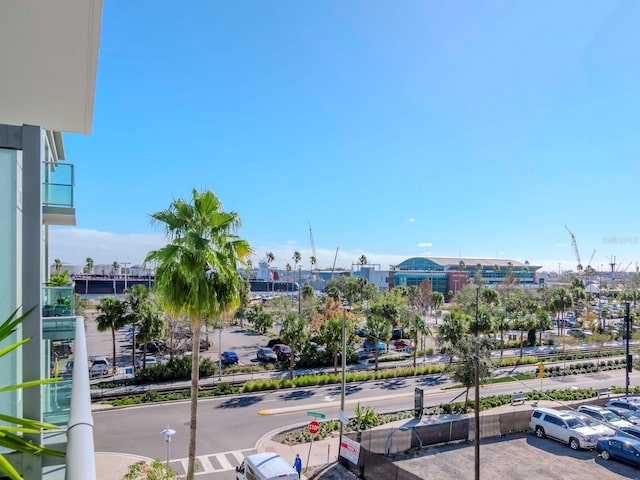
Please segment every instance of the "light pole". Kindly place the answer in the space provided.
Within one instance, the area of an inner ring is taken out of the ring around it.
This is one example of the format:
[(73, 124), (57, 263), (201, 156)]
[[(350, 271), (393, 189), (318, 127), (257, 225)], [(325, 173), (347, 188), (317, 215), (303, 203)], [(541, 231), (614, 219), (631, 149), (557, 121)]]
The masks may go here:
[(164, 436), (167, 448), (167, 455), (166, 462), (167, 468), (169, 467), (170, 455), (170, 446), (171, 438), (176, 432), (176, 431), (172, 429), (167, 424), (167, 428), (160, 432), (160, 434)]
[(474, 372), (475, 402), (474, 406), (475, 434), (474, 441), (475, 439), (475, 460), (474, 464), (475, 470), (475, 480), (480, 480), (480, 418), (479, 414), (480, 410), (480, 399), (479, 376), (480, 363), (479, 354), (479, 337), (478, 339), (479, 327), (478, 319), (479, 311), (479, 293), (481, 285), (476, 285), (475, 325), (475, 348), (474, 361), (475, 365)]
[[(345, 401), (346, 379), (346, 310), (346, 306), (343, 306), (342, 344), (342, 356), (341, 360), (342, 366), (341, 389), (341, 400), (340, 407), (341, 415), (344, 415)], [(340, 452), (342, 444), (343, 434), (343, 422), (340, 418), (340, 431), (338, 453), (338, 457), (340, 456)]]
[(221, 381), (222, 361), (221, 339), (222, 333), (222, 317), (220, 317), (219, 322), (220, 320), (219, 329), (219, 363), (218, 367), (219, 365), (218, 374), (219, 372), (218, 380)]

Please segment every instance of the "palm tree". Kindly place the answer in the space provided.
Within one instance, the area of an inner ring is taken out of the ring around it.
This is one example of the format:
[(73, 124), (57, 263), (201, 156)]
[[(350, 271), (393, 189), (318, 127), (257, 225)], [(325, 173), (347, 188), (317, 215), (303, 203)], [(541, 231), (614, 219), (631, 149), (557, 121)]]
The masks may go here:
[(437, 326), (438, 315), (438, 312), (440, 308), (444, 302), (444, 295), (440, 292), (435, 291), (437, 292), (432, 292), (431, 297), (431, 303), (433, 310), (434, 308), (435, 316), (435, 322)]
[(283, 341), (291, 347), (291, 356), (289, 360), (289, 369), (290, 373), (289, 378), (293, 380), (293, 373), (296, 355), (300, 350), (308, 335), (307, 332), (308, 324), (305, 318), (298, 314), (293, 312), (288, 312), (285, 317), (280, 332), (280, 336)]
[(294, 275), (297, 268), (298, 263), (300, 263), (302, 258), (300, 253), (301, 252), (295, 251), (292, 258), (294, 262), (294, 266), (293, 271), (294, 269)]
[(97, 307), (99, 314), (96, 318), (97, 326), (97, 330), (100, 332), (110, 330), (112, 335), (112, 366), (115, 368), (117, 364), (116, 360), (116, 344), (115, 335), (116, 331), (123, 327), (126, 323), (125, 308), (125, 304), (121, 301), (113, 297), (105, 297), (101, 298)]
[(368, 264), (368, 260), (366, 256), (364, 254), (359, 257), (359, 263), (361, 266), (366, 265)]
[(136, 331), (140, 330), (138, 325), (141, 320), (141, 313), (144, 305), (150, 302), (150, 292), (143, 284), (136, 284), (125, 292), (126, 296), (125, 305), (125, 312), (126, 322), (131, 323), (132, 341), (132, 366), (135, 373), (136, 365), (136, 348), (137, 338)]
[(190, 433), (188, 453), (187, 480), (193, 480), (195, 472), (197, 421), (197, 407), (199, 376), (199, 353), (201, 322), (205, 315), (213, 318), (234, 307), (239, 301), (242, 279), (237, 268), (238, 264), (244, 264), (252, 252), (250, 245), (234, 233), (241, 225), (240, 217), (234, 212), (225, 212), (222, 204), (212, 191), (197, 192), (194, 188), (190, 202), (182, 199), (174, 200), (167, 209), (152, 214), (153, 223), (162, 225), (169, 240), (169, 244), (148, 254), (145, 261), (157, 261), (155, 288), (161, 304), (169, 313), (187, 316), (193, 333), (192, 340), (191, 394), (190, 411)]
[(374, 313), (370, 312), (366, 320), (367, 336), (367, 340), (375, 346), (374, 350), (375, 360), (375, 371), (378, 371), (378, 366), (379, 350), (378, 345), (380, 341), (386, 343), (390, 339), (392, 331), (392, 323), (386, 317), (379, 313)]
[(504, 338), (505, 332), (511, 328), (512, 323), (504, 310), (499, 310), (494, 317), (494, 327), (500, 334), (500, 358), (503, 359), (504, 345)]
[(87, 257), (86, 260), (85, 266), (86, 272), (87, 274), (91, 274), (94, 266), (94, 261), (91, 257)]
[[(273, 261), (274, 263), (275, 258), (274, 254), (270, 251), (266, 253), (267, 271), (268, 277), (267, 282), (271, 279), (271, 275), (270, 266)], [(267, 292), (268, 290), (268, 283), (267, 284)], [(273, 289), (273, 282), (272, 284), (272, 291)]]
[(451, 352), (452, 348), (460, 341), (466, 331), (467, 331), (470, 320), (469, 315), (460, 310), (453, 310), (443, 318), (443, 322), (438, 329), (438, 335), (437, 340), (438, 344), (446, 348), (446, 351), (449, 352), (449, 363), (452, 363), (453, 356)]
[(85, 277), (85, 296), (89, 295), (88, 294), (88, 275), (92, 273), (93, 268), (94, 264), (94, 260), (90, 257), (86, 258), (85, 272), (87, 275), (87, 277)]
[(116, 285), (116, 277), (119, 273), (120, 265), (117, 261), (112, 262), (113, 280), (113, 290), (114, 296), (117, 292)]
[(54, 268), (56, 272), (60, 272), (62, 268), (62, 264), (61, 260), (56, 258), (54, 261)]
[(146, 363), (147, 343), (162, 336), (164, 329), (164, 315), (160, 308), (153, 301), (147, 301), (141, 305), (137, 315), (139, 320), (137, 322), (140, 327), (137, 339), (143, 344), (142, 369), (146, 368)]
[(432, 332), (422, 316), (418, 313), (415, 313), (409, 317), (406, 325), (409, 331), (412, 336), (414, 344), (413, 357), (413, 366), (415, 369), (417, 360), (418, 340), (418, 335), (425, 336), (431, 336)]
[(317, 262), (317, 258), (313, 254), (310, 258), (311, 275), (311, 279), (313, 279), (313, 274), (314, 266), (315, 266)]

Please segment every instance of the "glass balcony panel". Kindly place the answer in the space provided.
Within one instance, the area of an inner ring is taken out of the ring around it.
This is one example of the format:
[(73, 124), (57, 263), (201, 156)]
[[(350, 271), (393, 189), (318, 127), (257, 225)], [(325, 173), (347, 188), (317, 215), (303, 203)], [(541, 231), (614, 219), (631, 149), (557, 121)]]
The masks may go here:
[(60, 287), (43, 286), (42, 291), (42, 317), (45, 318), (67, 316), (72, 316), (75, 310), (74, 301), (74, 288), (73, 284), (68, 286)]
[(43, 357), (46, 361), (45, 378), (62, 377), (58, 382), (42, 385), (42, 408), (44, 421), (56, 425), (65, 426), (69, 420), (72, 388), (72, 377), (73, 355), (75, 345), (76, 317), (68, 316), (43, 319)]
[(43, 206), (60, 207), (67, 207), (72, 208), (74, 205), (74, 165), (67, 163), (61, 163), (43, 162), (43, 169), (42, 200)]

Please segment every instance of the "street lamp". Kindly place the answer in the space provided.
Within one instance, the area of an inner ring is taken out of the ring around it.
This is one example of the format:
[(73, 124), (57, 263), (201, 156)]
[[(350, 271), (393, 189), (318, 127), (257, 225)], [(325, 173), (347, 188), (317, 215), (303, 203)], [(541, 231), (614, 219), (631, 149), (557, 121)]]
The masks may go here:
[(478, 321), (479, 309), (479, 292), (482, 285), (474, 285), (476, 289), (475, 322), (475, 348), (474, 361), (475, 365), (474, 372), (475, 401), (474, 410), (475, 429), (474, 434), (475, 446), (475, 460), (474, 464), (475, 470), (475, 479), (480, 480), (480, 418), (479, 414), (480, 410), (480, 399), (479, 376), (480, 363), (479, 354), (479, 340), (478, 336), (479, 332), (479, 325)]
[(170, 446), (171, 438), (176, 432), (176, 431), (172, 429), (167, 424), (167, 428), (161, 431), (160, 434), (165, 437), (165, 441), (167, 446), (167, 453), (166, 462), (167, 468), (169, 467), (170, 455)]
[[(345, 401), (346, 379), (346, 313), (347, 309), (346, 306), (342, 306), (343, 314), (342, 337), (342, 357), (341, 361), (342, 365), (341, 392), (341, 399), (340, 406), (341, 416), (344, 416)], [(340, 431), (338, 453), (338, 457), (340, 456), (340, 452), (342, 444), (343, 434), (343, 420), (341, 417), (340, 422)]]

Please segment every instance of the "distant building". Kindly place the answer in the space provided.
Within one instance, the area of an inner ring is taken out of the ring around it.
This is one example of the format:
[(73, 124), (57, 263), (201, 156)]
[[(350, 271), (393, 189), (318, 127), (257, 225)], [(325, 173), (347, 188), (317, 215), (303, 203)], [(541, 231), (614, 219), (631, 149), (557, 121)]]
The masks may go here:
[(443, 294), (447, 300), (459, 290), (472, 281), (478, 271), (484, 284), (492, 286), (502, 283), (510, 272), (519, 281), (521, 286), (537, 286), (536, 273), (541, 267), (513, 260), (502, 259), (465, 258), (443, 257), (412, 257), (397, 265), (391, 267), (389, 274), (389, 288), (400, 286), (410, 287), (419, 285), (425, 279), (430, 280), (433, 291), (437, 291)]

